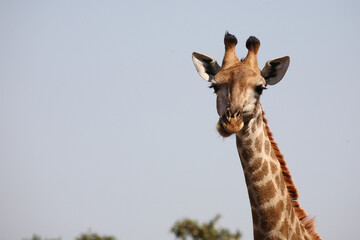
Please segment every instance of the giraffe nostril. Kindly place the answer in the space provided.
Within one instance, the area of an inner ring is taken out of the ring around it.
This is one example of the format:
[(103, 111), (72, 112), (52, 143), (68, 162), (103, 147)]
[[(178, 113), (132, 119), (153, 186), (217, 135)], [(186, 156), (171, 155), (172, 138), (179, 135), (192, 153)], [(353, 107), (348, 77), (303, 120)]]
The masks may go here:
[(232, 116), (231, 112), (229, 108), (227, 108), (225, 112), (225, 114), (227, 118), (231, 118)]
[(242, 112), (240, 110), (234, 111), (234, 114), (233, 111), (232, 112), (230, 108), (229, 108), (227, 108), (225, 112), (225, 117), (229, 119), (236, 118), (240, 118), (242, 116)]

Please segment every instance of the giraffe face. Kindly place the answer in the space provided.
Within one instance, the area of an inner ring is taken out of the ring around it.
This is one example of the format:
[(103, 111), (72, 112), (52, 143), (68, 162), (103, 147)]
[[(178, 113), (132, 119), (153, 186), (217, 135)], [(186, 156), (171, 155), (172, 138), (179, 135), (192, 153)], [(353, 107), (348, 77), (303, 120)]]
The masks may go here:
[(217, 111), (220, 118), (217, 124), (217, 130), (222, 136), (226, 137), (241, 130), (244, 125), (244, 123), (251, 119), (255, 110), (257, 105), (258, 105), (260, 96), (263, 90), (266, 86), (266, 81), (261, 75), (259, 70), (255, 71), (245, 68), (245, 65), (240, 65), (231, 69), (223, 71), (219, 71), (214, 77), (211, 86), (216, 94), (217, 98)]
[(258, 69), (257, 54), (260, 46), (260, 42), (256, 37), (251, 37), (247, 40), (246, 45), (248, 53), (245, 59), (240, 61), (236, 56), (235, 51), (235, 47), (237, 43), (236, 37), (227, 32), (224, 39), (225, 47), (225, 54), (221, 68), (215, 59), (206, 55), (194, 52), (192, 57), (196, 69), (202, 78), (211, 83), (211, 86), (215, 91), (217, 98), (217, 111), (220, 118), (217, 124), (217, 130), (222, 136), (227, 137), (240, 131), (243, 127), (253, 116), (256, 108), (259, 104), (260, 95), (267, 85), (273, 85), (279, 82), (285, 74), (289, 65), (289, 56), (268, 61), (262, 70)]

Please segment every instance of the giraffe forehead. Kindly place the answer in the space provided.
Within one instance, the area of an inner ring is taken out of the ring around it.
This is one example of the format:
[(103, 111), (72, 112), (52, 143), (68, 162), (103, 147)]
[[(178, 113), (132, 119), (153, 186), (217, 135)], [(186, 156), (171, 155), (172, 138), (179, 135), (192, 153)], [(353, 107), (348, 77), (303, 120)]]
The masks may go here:
[(265, 81), (262, 77), (259, 69), (254, 70), (254, 69), (248, 67), (244, 64), (240, 64), (235, 67), (228, 69), (223, 69), (218, 72), (215, 77), (217, 83), (227, 83), (230, 85), (236, 84), (241, 86), (254, 85), (265, 83)]

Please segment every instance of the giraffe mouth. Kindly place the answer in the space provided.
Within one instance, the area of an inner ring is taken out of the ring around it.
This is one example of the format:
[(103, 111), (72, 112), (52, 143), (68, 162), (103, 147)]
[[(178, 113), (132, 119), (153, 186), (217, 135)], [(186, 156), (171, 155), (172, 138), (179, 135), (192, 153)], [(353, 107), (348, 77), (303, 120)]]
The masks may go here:
[(243, 127), (244, 125), (243, 119), (241, 115), (239, 114), (232, 115), (232, 116), (226, 113), (219, 119), (219, 120), (216, 127), (220, 135), (224, 137), (228, 137), (235, 133), (239, 132)]

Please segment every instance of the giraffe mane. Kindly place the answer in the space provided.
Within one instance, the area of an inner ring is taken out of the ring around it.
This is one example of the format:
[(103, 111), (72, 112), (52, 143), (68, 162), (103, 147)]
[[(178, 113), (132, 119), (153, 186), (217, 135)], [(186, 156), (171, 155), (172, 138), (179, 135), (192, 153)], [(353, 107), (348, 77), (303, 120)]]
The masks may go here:
[(272, 148), (280, 164), (282, 172), (283, 177), (291, 200), (292, 206), (300, 222), (305, 228), (312, 237), (313, 240), (321, 240), (320, 235), (316, 232), (315, 227), (315, 223), (314, 218), (309, 216), (306, 212), (300, 205), (298, 201), (299, 194), (294, 183), (290, 172), (286, 164), (284, 157), (279, 148), (273, 137), (273, 135), (268, 125), (268, 121), (265, 117), (265, 111), (262, 112), (263, 119), (268, 137), (271, 143)]

